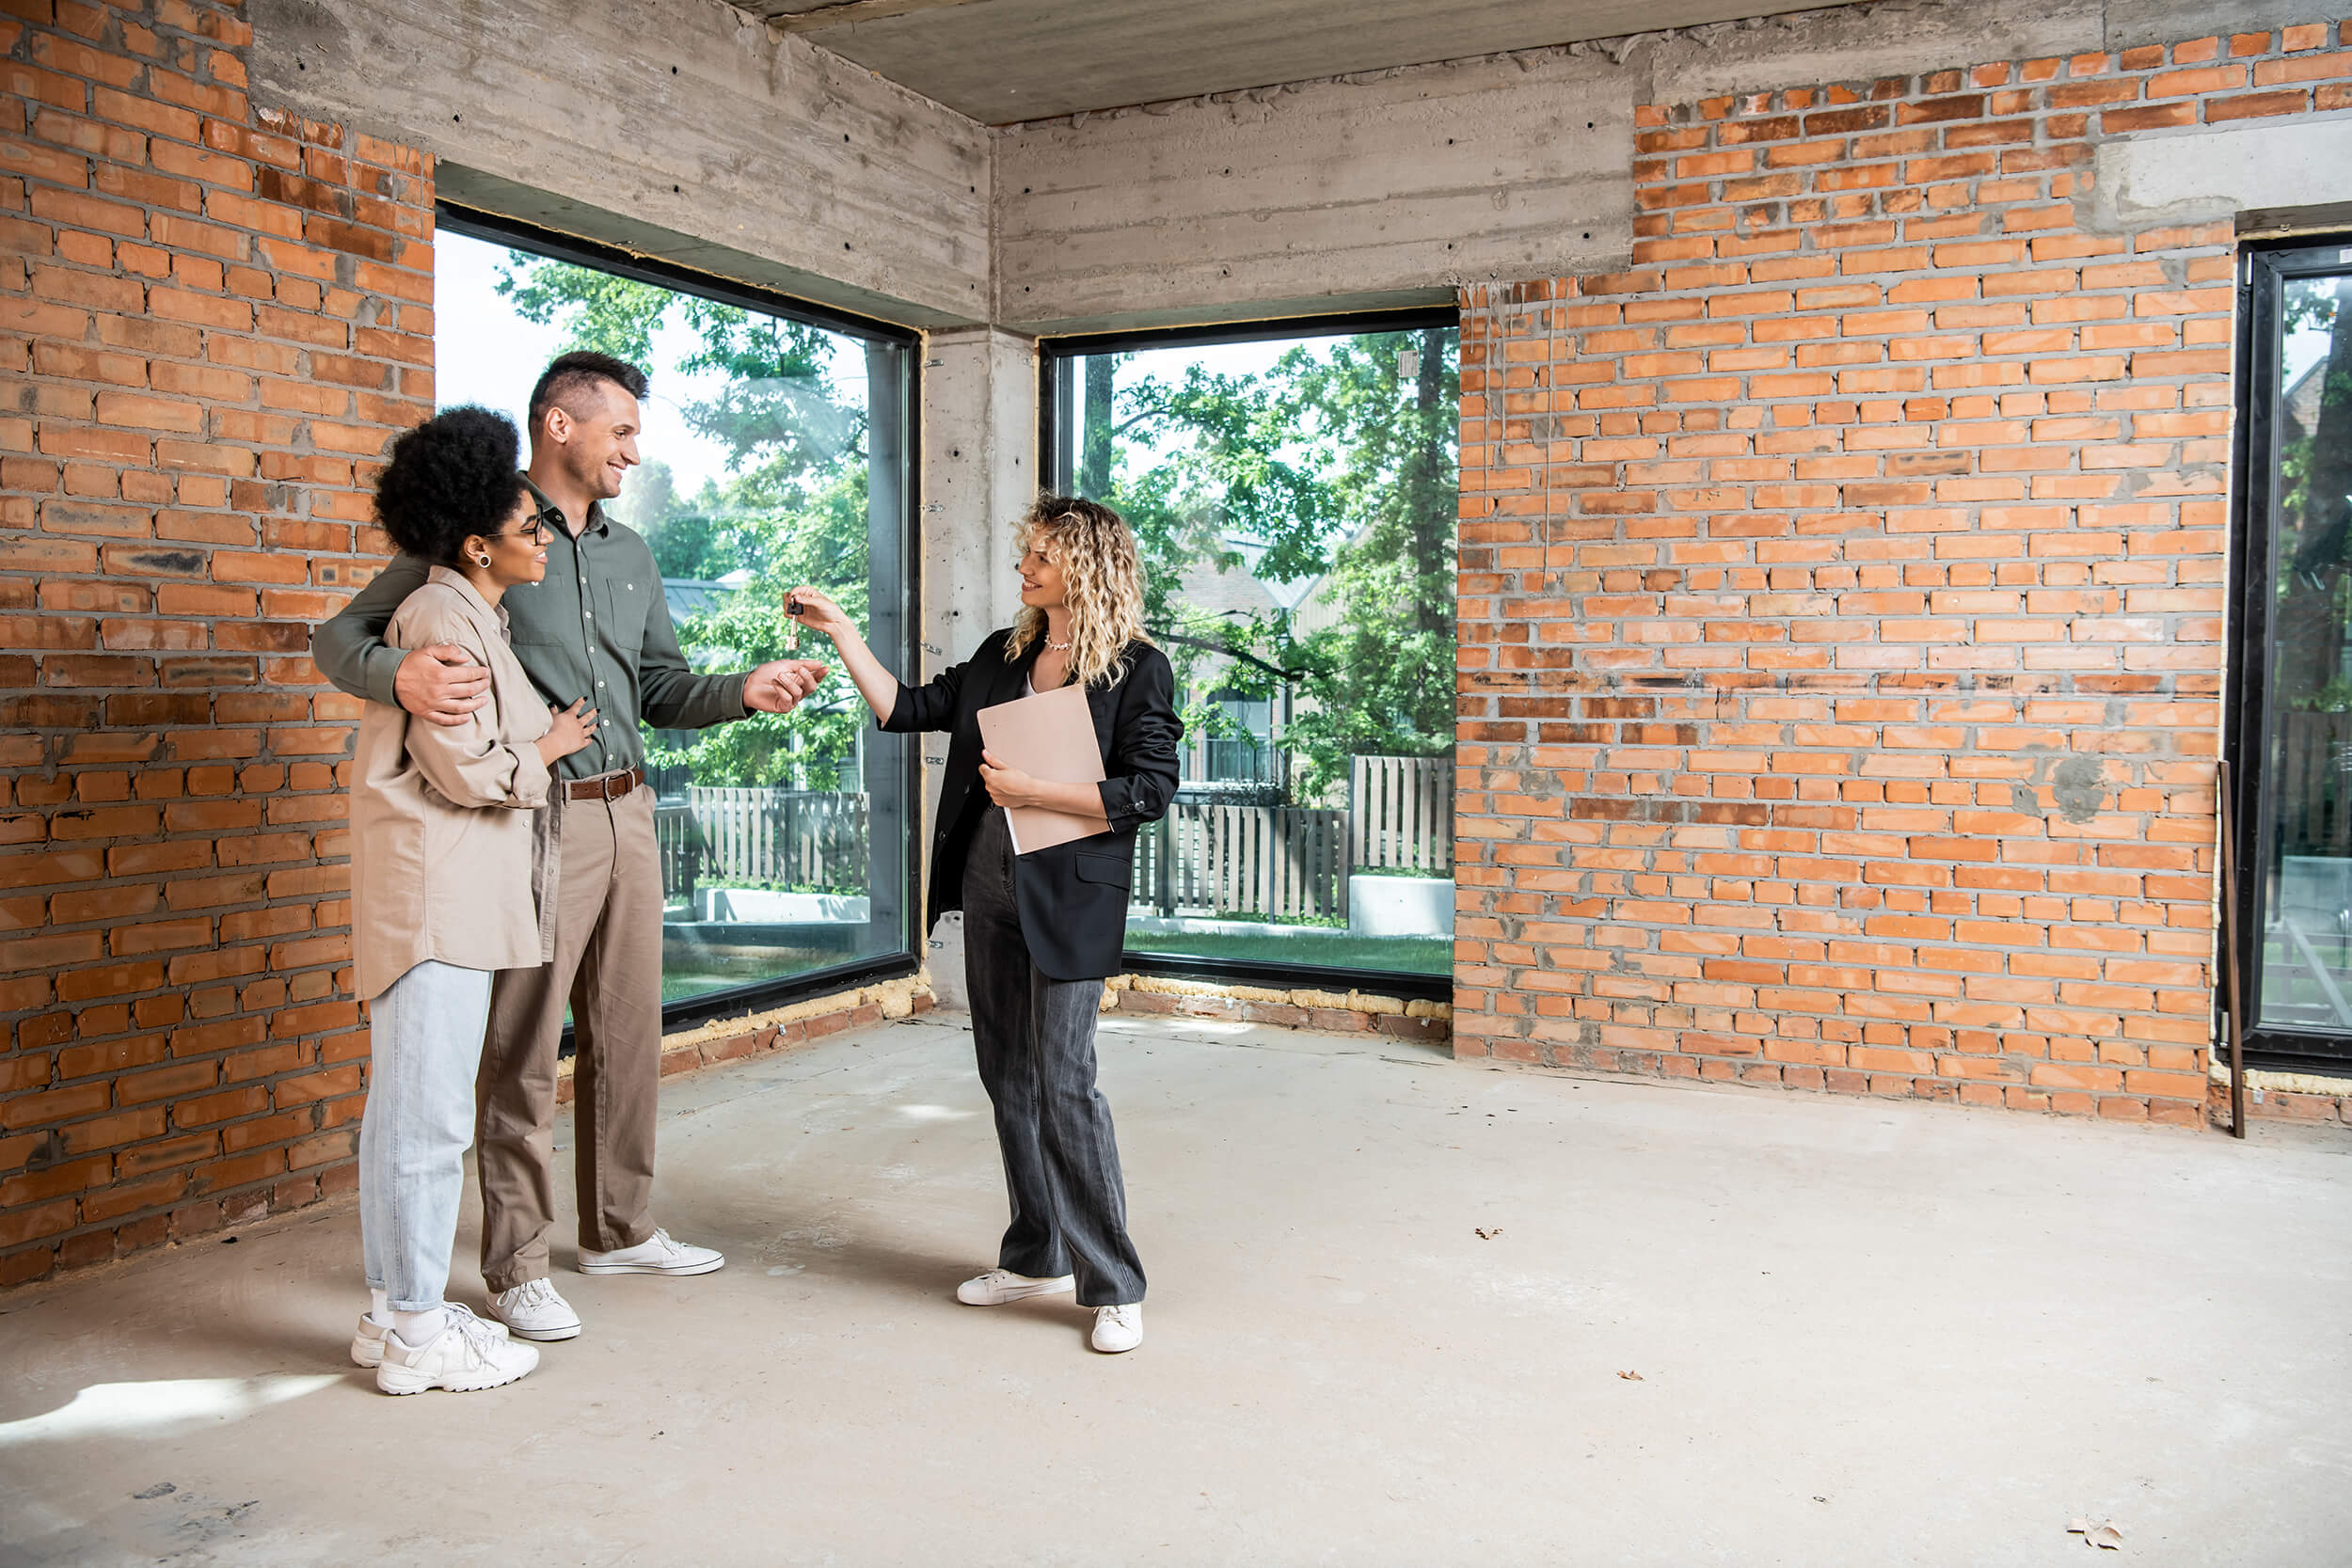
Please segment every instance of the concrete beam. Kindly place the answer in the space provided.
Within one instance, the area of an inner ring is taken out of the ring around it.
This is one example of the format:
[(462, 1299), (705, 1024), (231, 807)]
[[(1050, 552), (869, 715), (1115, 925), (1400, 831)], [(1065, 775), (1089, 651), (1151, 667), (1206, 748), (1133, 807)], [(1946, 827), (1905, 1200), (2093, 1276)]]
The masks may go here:
[(1034, 332), (1065, 332), (1234, 320), (1451, 300), (1461, 283), (1618, 270), (1630, 253), (1634, 107), (1818, 83), (1869, 81), (2010, 58), (2099, 50), (2106, 24), (2099, 0), (1918, 0), (1880, 6), (1853, 6), (1390, 71), (1007, 127), (997, 140), (997, 320)]
[(2202, 127), (2183, 135), (2150, 135), (2104, 143), (2094, 151), (2093, 179), (2083, 227), (2094, 232), (2131, 234), (2153, 228), (2232, 219), (2243, 211), (2322, 208), (2344, 202), (2347, 194), (2345, 171), (2352, 168), (2352, 119), (2321, 120), (2297, 119), (2223, 130)]
[(983, 126), (713, 0), (621, 0), (574, 7), (556, 0), (251, 0), (253, 101), (416, 146), (453, 166), (452, 195), (613, 244), (914, 328), (984, 321), (990, 305), (990, 140)]
[(1556, 53), (1532, 66), (1486, 62), (1413, 69), (1361, 82), (1336, 79), (1104, 117), (1087, 116), (1009, 130), (998, 140), (998, 319), (1043, 333), (1250, 318), (1277, 300), (1325, 310), (1452, 300), (1456, 279), (1518, 278), (1609, 269), (1630, 246), (1631, 93), (1605, 62)]
[[(924, 516), (919, 672), (903, 673), (910, 681), (925, 679), (965, 658), (989, 631), (1009, 624), (1020, 606), (1010, 530), (1040, 488), (1038, 372), (1035, 340), (988, 328), (936, 332), (927, 339), (922, 383)], [(943, 1006), (967, 1007), (960, 916), (947, 917), (923, 950)], [(935, 826), (946, 736), (917, 736), (925, 755), (925, 845)]]
[(2337, 14), (2335, 8), (2311, 5), (2308, 0), (2106, 0), (2104, 47), (2112, 50), (2238, 33), (2267, 31), (2323, 20)]

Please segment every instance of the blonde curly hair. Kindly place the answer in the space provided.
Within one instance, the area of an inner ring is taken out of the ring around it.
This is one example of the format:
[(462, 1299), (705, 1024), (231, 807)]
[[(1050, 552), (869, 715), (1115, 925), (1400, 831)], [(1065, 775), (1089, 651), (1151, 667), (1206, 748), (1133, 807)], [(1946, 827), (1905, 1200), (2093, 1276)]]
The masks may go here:
[[(1108, 507), (1086, 499), (1045, 495), (1034, 503), (1018, 526), (1017, 538), (1024, 551), (1033, 546), (1061, 566), (1072, 626), (1070, 677), (1086, 686), (1113, 686), (1126, 672), (1120, 654), (1131, 642), (1151, 643), (1142, 624), (1143, 597), (1140, 560), (1134, 535), (1122, 518)], [(1004, 652), (1007, 663), (1017, 662), (1028, 646), (1043, 637), (1048, 619), (1042, 610), (1025, 606), (1018, 615)]]

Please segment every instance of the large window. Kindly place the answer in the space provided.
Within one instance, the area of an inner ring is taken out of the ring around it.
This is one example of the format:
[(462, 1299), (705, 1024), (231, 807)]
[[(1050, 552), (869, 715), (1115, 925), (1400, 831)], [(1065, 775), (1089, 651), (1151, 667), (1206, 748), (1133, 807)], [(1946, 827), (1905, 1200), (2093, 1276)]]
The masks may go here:
[(2247, 253), (2236, 527), (2237, 641), (2233, 671), (2233, 752), (2238, 779), (2239, 950), (2249, 1004), (2246, 1040), (2249, 1056), (2274, 1065), (2343, 1067), (2352, 1061), (2352, 245), (2299, 241)]
[(1048, 483), (1112, 504), (1134, 525), (1146, 556), (1147, 626), (1175, 664), (1187, 728), (1181, 791), (1168, 817), (1142, 835), (1127, 938), (1132, 967), (1217, 974), (1311, 968), (1416, 990), (1441, 990), (1452, 962), (1457, 335), (1450, 311), (1241, 341), (1167, 334), (1048, 344)]
[[(904, 334), (836, 321), (745, 292), (700, 288), (623, 259), (561, 246), (445, 212), (436, 249), (437, 402), (491, 405), (523, 424), (530, 388), (551, 356), (575, 347), (603, 350), (644, 366), (651, 377), (641, 451), (612, 514), (651, 546), (683, 651), (697, 670), (738, 671), (795, 652), (794, 626), (781, 614), (784, 591), (804, 581), (826, 587), (863, 624), (884, 660), (909, 667), (912, 341)], [(674, 1017), (706, 1013), (913, 960), (914, 907), (907, 845), (913, 755), (905, 737), (876, 735), (855, 692), (841, 673), (789, 716), (760, 715), (701, 732), (644, 732), (665, 886), (664, 996)]]

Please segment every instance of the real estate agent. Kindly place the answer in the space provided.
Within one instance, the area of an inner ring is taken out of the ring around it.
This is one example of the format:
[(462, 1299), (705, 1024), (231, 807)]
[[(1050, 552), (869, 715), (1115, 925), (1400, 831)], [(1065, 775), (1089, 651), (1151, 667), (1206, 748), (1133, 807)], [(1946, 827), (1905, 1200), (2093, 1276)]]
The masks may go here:
[[(947, 731), (951, 736), (934, 841), (926, 925), (959, 907), (965, 913), (965, 952), (977, 1069), (993, 1103), (1012, 1212), (996, 1267), (959, 1286), (959, 1300), (983, 1307), (1073, 1290), (1079, 1304), (1095, 1309), (1091, 1345), (1111, 1354), (1140, 1344), (1145, 1275), (1126, 1227), (1122, 1176), (1109, 1110), (1096, 1085), (1095, 1032), (1104, 978), (1119, 972), (1137, 828), (1163, 816), (1177, 786), (1181, 723), (1173, 705), (1173, 670), (1142, 630), (1142, 579), (1134, 536), (1114, 511), (1086, 499), (1044, 497), (1022, 523), (1022, 611), (1011, 627), (992, 632), (968, 659), (914, 689), (884, 670), (841, 609), (816, 588), (798, 588), (790, 599), (800, 622), (832, 638), (883, 731)], [(1084, 686), (1105, 778), (1089, 785), (1043, 781), (1004, 765), (981, 748), (979, 710), (1073, 682)], [(1016, 855), (1005, 807), (1042, 807), (1099, 822), (1098, 833)]]

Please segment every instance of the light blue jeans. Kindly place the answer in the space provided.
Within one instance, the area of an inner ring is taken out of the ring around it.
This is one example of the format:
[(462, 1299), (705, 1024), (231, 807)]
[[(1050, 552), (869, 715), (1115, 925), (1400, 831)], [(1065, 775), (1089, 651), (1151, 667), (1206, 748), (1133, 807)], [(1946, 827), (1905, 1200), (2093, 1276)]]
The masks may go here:
[(463, 1157), (474, 1135), (476, 1077), (491, 994), (492, 973), (426, 959), (410, 969), (371, 1003), (371, 1075), (359, 1142), (362, 1243), (368, 1286), (385, 1291), (391, 1309), (421, 1313), (443, 1304), (464, 1181)]

